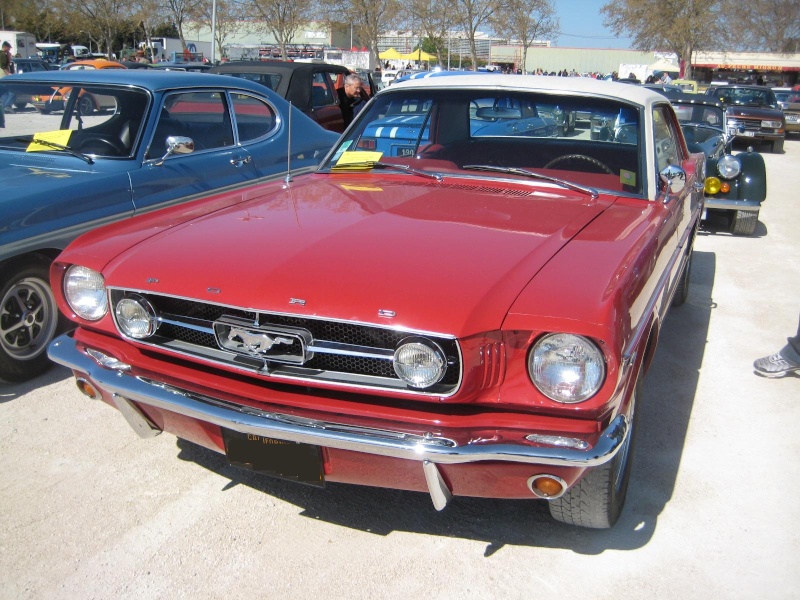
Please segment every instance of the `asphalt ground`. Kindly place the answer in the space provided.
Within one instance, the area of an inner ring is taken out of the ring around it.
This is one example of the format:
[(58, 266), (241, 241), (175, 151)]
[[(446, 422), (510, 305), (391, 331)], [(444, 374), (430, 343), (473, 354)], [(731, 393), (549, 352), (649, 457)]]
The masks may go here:
[(330, 483), (324, 491), (257, 476), (228, 466), (221, 456), (166, 434), (141, 441), (114, 409), (80, 396), (68, 371), (59, 366), (30, 383), (0, 386), (0, 598), (403, 598), (407, 597), (470, 598), (786, 598), (799, 598), (800, 378), (764, 379), (753, 374), (752, 360), (777, 351), (796, 330), (800, 308), (800, 137), (787, 140), (784, 155), (766, 154), (769, 190), (754, 237), (731, 237), (724, 222), (711, 221), (697, 237), (688, 303), (668, 314), (652, 369), (645, 380), (638, 443), (626, 509), (615, 528), (603, 531), (583, 530), (554, 523), (542, 502), (457, 498), (442, 512), (435, 512), (427, 495)]

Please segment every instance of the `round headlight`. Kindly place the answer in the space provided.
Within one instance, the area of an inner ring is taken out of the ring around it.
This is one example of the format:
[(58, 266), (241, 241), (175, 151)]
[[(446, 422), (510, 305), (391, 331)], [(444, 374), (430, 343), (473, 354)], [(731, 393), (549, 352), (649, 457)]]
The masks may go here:
[(135, 339), (142, 339), (153, 335), (158, 327), (158, 322), (155, 311), (151, 304), (144, 298), (138, 295), (133, 295), (122, 299), (117, 304), (114, 312), (117, 323), (122, 333)]
[(719, 178), (715, 177), (708, 177), (705, 181), (704, 189), (706, 194), (713, 195), (719, 193), (721, 186), (721, 182)]
[(576, 403), (584, 401), (593, 396), (602, 386), (605, 376), (605, 364), (603, 354), (593, 342), (586, 338), (577, 335), (560, 333), (545, 336), (535, 344), (529, 356), (529, 374), (535, 386), (550, 399), (564, 403)]
[(717, 163), (717, 169), (720, 176), (725, 179), (732, 179), (738, 176), (741, 171), (741, 163), (738, 158), (737, 158), (732, 155), (726, 154), (719, 159)]
[(433, 342), (416, 338), (403, 340), (394, 352), (393, 365), (395, 372), (400, 379), (410, 386), (416, 388), (426, 388), (440, 381), (445, 374), (446, 364), (443, 351)]
[(107, 299), (103, 276), (100, 273), (86, 267), (74, 265), (67, 270), (64, 282), (64, 289), (65, 297), (71, 309), (80, 317), (87, 320), (95, 321), (101, 319), (107, 312)]

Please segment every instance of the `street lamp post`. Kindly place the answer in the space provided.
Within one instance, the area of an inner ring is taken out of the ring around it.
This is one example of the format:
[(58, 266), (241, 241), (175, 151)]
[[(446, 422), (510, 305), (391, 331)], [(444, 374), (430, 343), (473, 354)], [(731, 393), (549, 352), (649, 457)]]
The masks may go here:
[(212, 13), (211, 36), (212, 40), (211, 41), (212, 46), (211, 49), (211, 64), (213, 65), (215, 62), (216, 36), (216, 0), (212, 0)]

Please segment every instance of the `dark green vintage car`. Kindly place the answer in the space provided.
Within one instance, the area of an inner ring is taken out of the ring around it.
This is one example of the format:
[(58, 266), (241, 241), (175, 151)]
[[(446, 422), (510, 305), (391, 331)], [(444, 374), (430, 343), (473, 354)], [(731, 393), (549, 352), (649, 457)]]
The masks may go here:
[(670, 94), (670, 99), (681, 125), (690, 152), (702, 152), (706, 155), (705, 206), (707, 212), (726, 212), (731, 218), (730, 230), (732, 234), (752, 235), (755, 230), (761, 203), (765, 200), (767, 192), (766, 170), (763, 157), (752, 149), (733, 155), (732, 144), (734, 137), (729, 130), (730, 125), (723, 104), (712, 98), (695, 94)]

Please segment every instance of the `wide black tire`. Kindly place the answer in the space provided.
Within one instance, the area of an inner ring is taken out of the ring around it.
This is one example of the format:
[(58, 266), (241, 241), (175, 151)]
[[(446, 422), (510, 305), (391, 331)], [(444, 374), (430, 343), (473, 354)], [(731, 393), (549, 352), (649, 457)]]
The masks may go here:
[(614, 458), (603, 465), (589, 469), (582, 479), (559, 498), (549, 501), (549, 508), (552, 518), (563, 523), (587, 528), (604, 529), (612, 527), (618, 519), (624, 506), (629, 483), (637, 429), (636, 422), (636, 402), (640, 394), (641, 378), (637, 382), (634, 392), (633, 405), (633, 417), (630, 423), (627, 438)]
[(47, 355), (47, 347), (59, 330), (61, 319), (49, 282), (49, 261), (43, 258), (33, 258), (21, 264), (0, 272), (0, 279), (3, 283), (0, 289), (0, 379), (12, 382), (21, 382), (32, 378), (46, 371), (52, 364)]
[(731, 223), (730, 232), (735, 235), (752, 235), (755, 231), (756, 226), (758, 219), (758, 212), (748, 211), (734, 211), (733, 218)]
[(772, 145), (771, 152), (780, 154), (784, 153), (784, 141), (785, 140), (782, 139), (778, 140), (773, 140)]
[(687, 260), (680, 275), (672, 300), (672, 306), (680, 306), (684, 304), (688, 298), (690, 283), (690, 278), (693, 255), (693, 246), (689, 247)]

